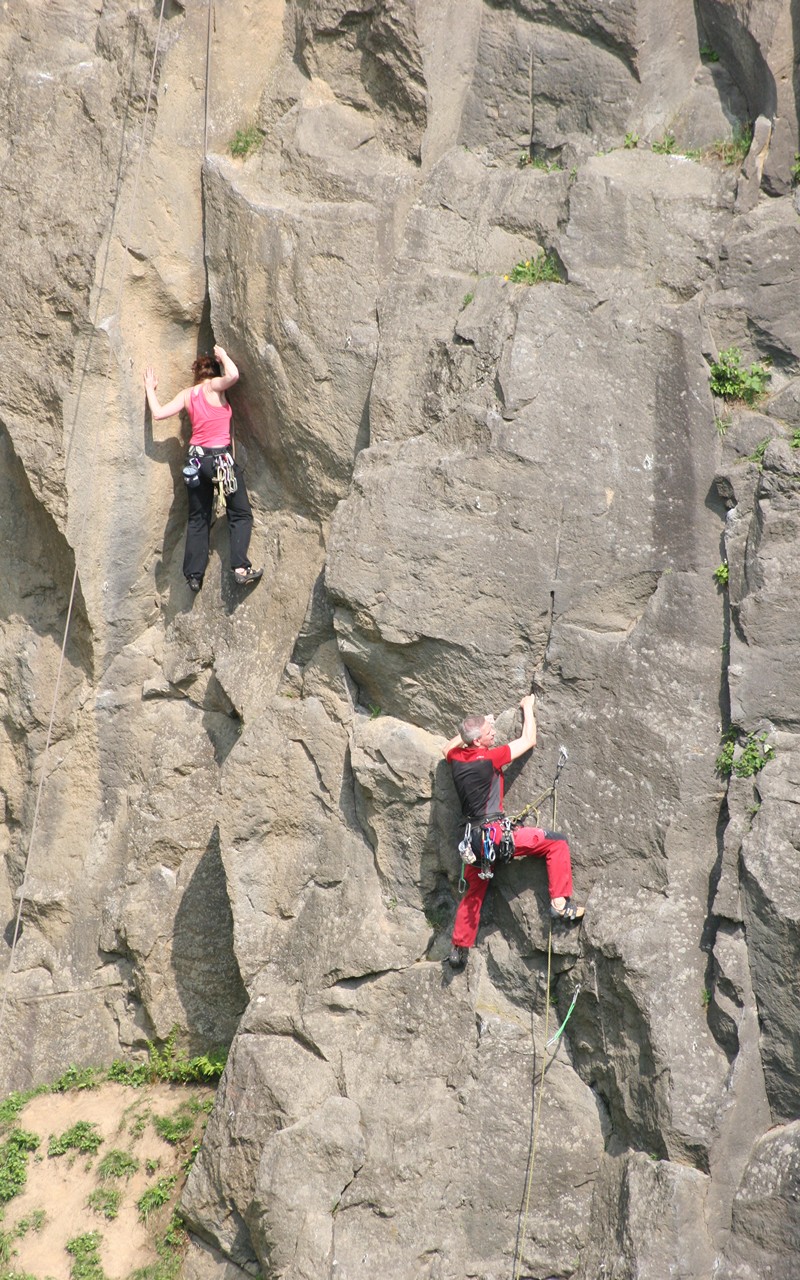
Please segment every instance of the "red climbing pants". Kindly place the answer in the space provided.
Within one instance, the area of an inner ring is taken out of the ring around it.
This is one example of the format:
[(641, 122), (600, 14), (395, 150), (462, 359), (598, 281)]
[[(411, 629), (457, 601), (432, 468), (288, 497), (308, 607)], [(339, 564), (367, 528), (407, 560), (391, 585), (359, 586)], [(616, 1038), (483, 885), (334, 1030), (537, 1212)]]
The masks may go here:
[[(564, 838), (537, 828), (522, 827), (513, 832), (515, 851), (514, 857), (536, 856), (545, 858), (550, 898), (572, 896), (571, 858), (568, 842)], [(453, 945), (466, 948), (474, 946), (478, 930), (482, 905), (490, 882), (479, 877), (478, 865), (465, 865), (464, 874), (468, 887), (457, 909), (452, 939)]]

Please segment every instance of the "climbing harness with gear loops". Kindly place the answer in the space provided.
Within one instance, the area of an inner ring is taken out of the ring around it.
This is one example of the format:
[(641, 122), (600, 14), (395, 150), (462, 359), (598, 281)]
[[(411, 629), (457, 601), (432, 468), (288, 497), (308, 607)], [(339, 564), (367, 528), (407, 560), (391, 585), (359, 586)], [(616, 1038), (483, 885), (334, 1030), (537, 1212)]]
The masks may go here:
[(206, 448), (196, 445), (190, 445), (188, 452), (189, 462), (183, 470), (186, 483), (190, 487), (199, 482), (199, 477), (195, 483), (190, 477), (190, 470), (194, 473), (199, 468), (201, 460), (206, 456), (211, 456), (213, 460), (213, 472), (212, 481), (220, 490), (223, 495), (229, 496), (236, 492), (238, 487), (238, 482), (234, 473), (235, 462), (232, 453), (226, 448)]

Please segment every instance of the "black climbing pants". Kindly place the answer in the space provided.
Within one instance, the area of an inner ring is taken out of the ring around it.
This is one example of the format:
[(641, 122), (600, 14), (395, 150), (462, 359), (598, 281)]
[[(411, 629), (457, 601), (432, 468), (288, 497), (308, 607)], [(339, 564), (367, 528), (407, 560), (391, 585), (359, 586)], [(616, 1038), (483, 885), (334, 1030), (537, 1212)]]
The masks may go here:
[[(187, 487), (189, 511), (183, 571), (185, 576), (203, 576), (209, 558), (209, 541), (215, 494), (213, 479), (215, 459), (210, 454), (201, 459), (198, 474), (200, 482), (198, 487)], [(233, 471), (237, 481), (237, 490), (225, 498), (230, 541), (230, 568), (251, 567), (247, 554), (253, 522), (251, 509), (241, 468), (235, 462)]]

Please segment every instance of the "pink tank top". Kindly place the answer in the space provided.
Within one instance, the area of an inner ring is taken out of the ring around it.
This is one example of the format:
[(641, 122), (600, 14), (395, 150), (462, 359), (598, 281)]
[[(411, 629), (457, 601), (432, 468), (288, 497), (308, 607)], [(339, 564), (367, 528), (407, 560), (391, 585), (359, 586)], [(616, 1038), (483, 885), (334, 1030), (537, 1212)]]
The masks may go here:
[(208, 403), (201, 383), (191, 389), (187, 406), (187, 410), (192, 427), (191, 444), (206, 448), (225, 447), (230, 446), (232, 409), (229, 403), (219, 406)]

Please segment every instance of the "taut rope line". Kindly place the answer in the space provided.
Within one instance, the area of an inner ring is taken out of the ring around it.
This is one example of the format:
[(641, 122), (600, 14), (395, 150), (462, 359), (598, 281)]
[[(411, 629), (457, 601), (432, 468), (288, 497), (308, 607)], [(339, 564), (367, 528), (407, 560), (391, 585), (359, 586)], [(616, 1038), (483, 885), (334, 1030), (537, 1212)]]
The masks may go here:
[[(0, 1042), (2, 1042), (2, 1031), (29, 877), (31, 861), (43, 791), (65, 656), (74, 606), (79, 564), (90, 506), (87, 501), (84, 508), (74, 552), (74, 569), (46, 739), (42, 760), (35, 805), (12, 939), (8, 965), (3, 985), (3, 995), (0, 1007)], [(118, 316), (126, 275), (126, 266), (137, 203), (139, 183), (143, 161), (146, 130), (152, 102), (166, 0), (161, 0), (157, 31), (141, 133), (139, 153), (135, 172), (128, 225), (125, 233), (119, 283), (114, 308), (108, 321)], [(94, 474), (99, 444), (100, 425), (105, 413), (101, 412), (97, 419), (89, 468), (86, 477), (86, 490), (89, 491)], [(108, 322), (109, 353), (105, 374), (105, 394), (102, 409), (106, 408), (114, 346), (113, 339)], [(109, 230), (109, 243), (113, 232), (120, 196), (120, 186), (117, 187)], [(98, 308), (95, 313), (95, 322), (89, 345), (93, 342), (100, 300), (98, 296)], [(132, 94), (130, 85), (126, 112), (126, 119), (130, 107)], [(78, 408), (77, 402), (73, 422), (77, 424)], [(101, 286), (105, 273), (104, 265)], [(105, 320), (100, 327), (107, 326)]]
[[(539, 1081), (527, 1173), (521, 1230), (518, 1234), (514, 1266), (513, 1280), (519, 1280), (523, 1263), (527, 1232), (527, 1225), (541, 1114), (544, 1081), (548, 1062), (547, 1049), (558, 1040), (573, 1010), (580, 987), (576, 988), (573, 999), (565, 1019), (553, 1037), (548, 1038), (549, 1024), (551, 977), (552, 969), (552, 921), (551, 917), (548, 936), (546, 991), (545, 995), (544, 1048), (542, 1055), (542, 1066)], [(561, 746), (554, 780), (551, 789), (533, 805), (527, 806), (522, 815), (533, 809), (539, 816), (535, 805), (552, 793), (553, 799), (553, 828), (557, 829), (557, 790), (560, 773), (568, 759), (566, 748)], [(535, 1061), (535, 1036), (534, 1032), (534, 1065)]]

